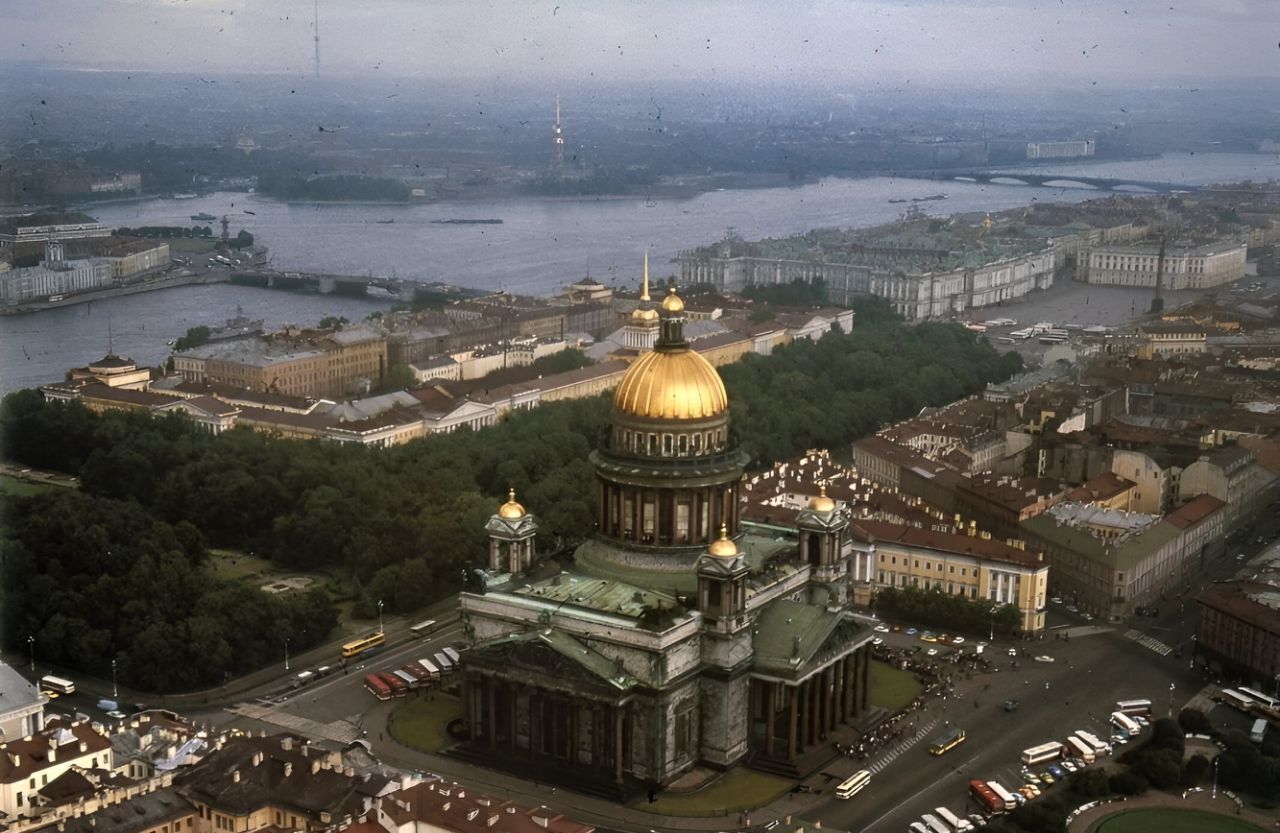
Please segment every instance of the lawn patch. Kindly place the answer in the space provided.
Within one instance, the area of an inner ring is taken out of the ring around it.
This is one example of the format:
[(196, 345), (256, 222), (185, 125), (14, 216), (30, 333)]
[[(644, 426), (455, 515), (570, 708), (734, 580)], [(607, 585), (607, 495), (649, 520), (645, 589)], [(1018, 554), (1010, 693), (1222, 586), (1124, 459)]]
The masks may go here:
[(1195, 810), (1151, 809), (1142, 809), (1121, 813), (1105, 818), (1095, 829), (1097, 833), (1263, 833), (1263, 828), (1231, 816)]
[(922, 692), (922, 686), (912, 673), (895, 668), (884, 662), (872, 661), (869, 674), (869, 701), (871, 706), (884, 708), (892, 713), (904, 707), (915, 699)]
[(769, 803), (789, 790), (793, 785), (793, 781), (762, 773), (740, 766), (718, 778), (707, 786), (692, 793), (659, 793), (656, 801), (652, 803), (643, 800), (633, 805), (638, 809), (665, 815), (682, 816), (718, 816), (752, 809)]
[(417, 696), (393, 711), (388, 722), (388, 730), (394, 739), (406, 746), (425, 752), (436, 752), (454, 743), (445, 729), (449, 722), (462, 716), (461, 704), (458, 698), (437, 691)]

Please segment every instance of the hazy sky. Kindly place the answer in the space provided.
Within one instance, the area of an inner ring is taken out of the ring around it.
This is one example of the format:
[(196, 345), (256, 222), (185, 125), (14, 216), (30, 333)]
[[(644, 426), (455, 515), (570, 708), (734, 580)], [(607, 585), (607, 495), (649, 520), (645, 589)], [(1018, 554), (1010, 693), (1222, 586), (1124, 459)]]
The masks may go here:
[[(319, 0), (321, 63), (325, 73), (470, 77), (490, 82), (517, 81), (571, 83), (576, 80), (754, 80), (827, 84), (832, 87), (945, 82), (973, 85), (1061, 82), (1107, 85), (1225, 81), (1238, 78), (1280, 78), (1280, 0), (710, 0)], [(267, 72), (311, 72), (313, 0), (0, 0), (0, 57), (83, 68)]]

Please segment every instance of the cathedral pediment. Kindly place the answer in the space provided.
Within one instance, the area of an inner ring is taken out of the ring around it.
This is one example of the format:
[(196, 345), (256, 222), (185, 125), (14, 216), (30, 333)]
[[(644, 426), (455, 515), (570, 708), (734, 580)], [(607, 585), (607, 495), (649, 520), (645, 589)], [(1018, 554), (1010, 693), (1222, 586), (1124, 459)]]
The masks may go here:
[(551, 628), (504, 637), (477, 645), (466, 653), (468, 663), (477, 668), (498, 671), (507, 679), (524, 679), (543, 687), (578, 689), (583, 686), (605, 688), (614, 693), (626, 692), (638, 686), (639, 682), (616, 663), (569, 635)]

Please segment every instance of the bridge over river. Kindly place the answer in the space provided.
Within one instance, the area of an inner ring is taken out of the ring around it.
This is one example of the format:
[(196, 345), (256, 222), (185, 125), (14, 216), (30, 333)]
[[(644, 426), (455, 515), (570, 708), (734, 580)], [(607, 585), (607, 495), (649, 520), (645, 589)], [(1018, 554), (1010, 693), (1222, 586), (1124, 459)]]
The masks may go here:
[(1200, 186), (1177, 183), (1149, 181), (1136, 179), (1103, 177), (993, 170), (917, 170), (913, 171), (896, 171), (889, 175), (897, 178), (1004, 184), (1064, 188), (1084, 188), (1102, 191), (1116, 191), (1134, 193), (1158, 193), (1189, 192), (1199, 190)]

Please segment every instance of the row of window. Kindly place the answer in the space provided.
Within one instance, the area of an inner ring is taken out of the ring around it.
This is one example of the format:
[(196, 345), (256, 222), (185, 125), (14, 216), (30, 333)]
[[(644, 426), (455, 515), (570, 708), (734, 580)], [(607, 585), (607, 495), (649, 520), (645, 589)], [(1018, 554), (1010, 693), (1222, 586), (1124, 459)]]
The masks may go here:
[[(905, 573), (901, 574), (880, 570), (878, 574), (878, 583), (892, 587), (912, 587), (939, 590), (943, 589), (943, 583), (940, 579), (926, 580), (922, 583), (920, 577), (910, 575)], [(977, 586), (958, 585), (953, 582), (946, 582), (946, 592), (953, 595), (966, 595), (966, 591), (969, 598), (976, 599), (977, 595)], [(991, 595), (994, 600), (994, 588)]]
[(615, 431), (615, 439), (621, 449), (639, 454), (671, 456), (681, 456), (702, 454), (704, 450), (708, 452), (716, 451), (722, 448), (725, 440), (725, 432), (723, 428), (701, 432), (675, 434), (647, 432), (623, 428)]
[[(904, 556), (901, 563), (904, 567), (913, 562), (912, 566), (916, 569), (921, 569), (921, 562), (919, 558), (911, 559)], [(887, 556), (881, 552), (879, 557), (880, 563), (885, 564), (887, 559), (890, 564), (895, 565), (899, 564), (897, 556)], [(944, 566), (948, 566), (950, 574), (956, 574), (957, 568), (954, 564), (950, 565), (946, 565), (942, 560), (936, 563), (937, 569), (941, 570)], [(963, 566), (959, 568), (959, 576), (964, 577), (969, 576), (969, 568)], [(925, 559), (923, 569), (927, 571), (933, 569), (934, 565), (930, 561)], [(973, 567), (973, 577), (979, 576), (979, 571), (977, 567)]]

